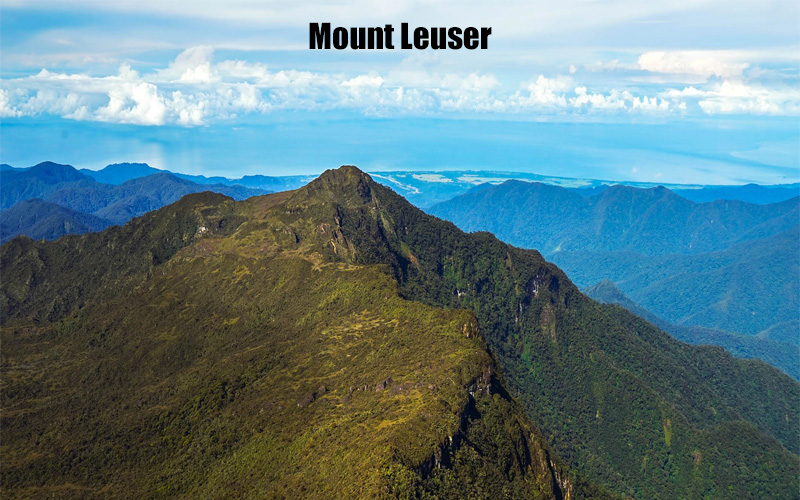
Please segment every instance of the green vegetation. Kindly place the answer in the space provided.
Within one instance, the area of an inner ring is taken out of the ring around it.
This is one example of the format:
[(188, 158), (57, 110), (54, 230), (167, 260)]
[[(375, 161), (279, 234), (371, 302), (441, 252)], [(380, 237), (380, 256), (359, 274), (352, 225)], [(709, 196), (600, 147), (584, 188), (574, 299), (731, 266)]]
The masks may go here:
[[(535, 252), (512, 248), (486, 233), (469, 235), (420, 211), (355, 168), (345, 167), (327, 173), (298, 191), (236, 202), (218, 195), (195, 195), (117, 229), (48, 243), (17, 239), (2, 247), (3, 378), (2, 479), (11, 496), (140, 497), (207, 497), (588, 498), (609, 497), (603, 488), (638, 498), (795, 498), (800, 484), (800, 384), (768, 365), (734, 359), (721, 349), (686, 345), (619, 307), (601, 305), (582, 295), (564, 274)], [(494, 358), (503, 376), (490, 375)], [(522, 406), (505, 393), (503, 380)]]
[(320, 219), (303, 192), (265, 197), (238, 204), (218, 194), (191, 195), (164, 209), (105, 232), (41, 243), (19, 238), (2, 247), (3, 292), (1, 445), (4, 498), (386, 498), (612, 498), (606, 492), (569, 472), (493, 374), (493, 364), (471, 311), (444, 310), (403, 299), (386, 265), (354, 265), (338, 257), (348, 247), (332, 219)]
[[(793, 498), (797, 488), (800, 415), (800, 385), (779, 371), (761, 364), (733, 358), (719, 348), (686, 345), (618, 307), (601, 306), (580, 294), (561, 271), (544, 261), (537, 252), (512, 248), (486, 233), (466, 235), (452, 225), (421, 213), (384, 187), (372, 185), (372, 203), (338, 209), (344, 235), (358, 251), (354, 257), (358, 262), (390, 262), (405, 297), (439, 306), (468, 308), (475, 312), (481, 329), (505, 374), (510, 386), (557, 452), (575, 467), (619, 492), (642, 498), (692, 497), (696, 491), (722, 498), (756, 497)], [(721, 458), (744, 448), (760, 451), (747, 464), (758, 473), (739, 467), (723, 473), (724, 463), (705, 460), (703, 474), (695, 474), (694, 451), (703, 451), (711, 435), (727, 435), (722, 430), (736, 423), (742, 434), (734, 441), (713, 442), (720, 453), (705, 453), (707, 457)], [(672, 430), (670, 446), (664, 442), (664, 422), (668, 420)]]
[(663, 330), (669, 333), (678, 340), (692, 344), (721, 346), (736, 357), (762, 360), (780, 369), (796, 380), (800, 380), (800, 348), (794, 343), (785, 342), (744, 335), (718, 330), (699, 327), (675, 325), (656, 316), (638, 305), (622, 293), (616, 285), (607, 279), (593, 286), (583, 290), (585, 294), (602, 303), (618, 304)]
[(753, 336), (765, 330), (775, 330), (787, 325), (795, 334), (776, 338), (800, 345), (800, 338), (797, 334), (798, 312), (800, 305), (800, 254), (798, 250), (800, 225), (764, 239), (744, 242), (722, 251), (693, 255), (671, 256), (648, 256), (632, 253), (610, 252), (567, 252), (554, 255), (554, 262), (579, 283), (596, 283), (604, 278), (614, 281), (631, 299), (660, 317), (680, 325), (705, 327), (739, 332)]

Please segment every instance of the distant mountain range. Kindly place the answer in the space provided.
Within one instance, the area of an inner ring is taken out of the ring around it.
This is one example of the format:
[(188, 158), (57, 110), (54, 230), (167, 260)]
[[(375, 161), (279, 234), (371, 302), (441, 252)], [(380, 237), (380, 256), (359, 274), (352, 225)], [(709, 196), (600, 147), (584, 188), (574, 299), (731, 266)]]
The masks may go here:
[(562, 187), (582, 196), (592, 196), (615, 186), (625, 186), (646, 189), (663, 186), (685, 198), (694, 201), (738, 200), (756, 204), (768, 204), (787, 200), (800, 195), (800, 183), (769, 186), (760, 186), (752, 184), (741, 186), (713, 186), (668, 184), (662, 185), (654, 183), (581, 179), (542, 175), (533, 173), (500, 171), (439, 171), (433, 172), (396, 171), (392, 172), (375, 172), (371, 173), (376, 180), (390, 187), (421, 208), (427, 209), (433, 205), (463, 194), (480, 190), (509, 181), (536, 182), (552, 186)]
[(536, 249), (549, 256), (557, 252), (580, 251), (632, 251), (650, 255), (663, 255), (677, 253), (692, 254), (725, 249), (737, 242), (759, 239), (788, 229), (800, 222), (800, 198), (796, 197), (777, 204), (758, 205), (732, 200), (724, 200), (698, 204), (681, 197), (663, 187), (644, 189), (625, 186), (613, 186), (587, 197), (557, 186), (519, 181), (508, 181), (500, 185), (469, 193), (430, 207), (430, 213), (454, 221), (466, 231), (487, 230), (516, 245)]
[(128, 179), (116, 185), (103, 183), (69, 165), (45, 162), (26, 169), (3, 168), (0, 186), (0, 217), (0, 242), (4, 242), (20, 233), (31, 237), (52, 239), (67, 234), (78, 234), (101, 229), (110, 225), (122, 224), (133, 218), (176, 201), (186, 194), (204, 191), (213, 191), (239, 199), (266, 193), (265, 190), (225, 184), (201, 184), (164, 172), (151, 173), (149, 168), (133, 167), (133, 172), (150, 174), (145, 176)]
[[(654, 183), (570, 178), (523, 172), (497, 171), (491, 170), (465, 171), (391, 171), (370, 173), (375, 180), (391, 188), (419, 207), (425, 208), (471, 191), (481, 190), (511, 180), (534, 182), (563, 187), (583, 196), (590, 196), (616, 185), (622, 185), (647, 189), (660, 186)], [(272, 176), (252, 175), (236, 178), (213, 176), (193, 175), (154, 168), (144, 163), (119, 163), (109, 165), (100, 170), (81, 169), (80, 172), (104, 184), (120, 184), (126, 181), (158, 173), (171, 173), (177, 177), (201, 184), (219, 184), (231, 186), (236, 185), (273, 192), (297, 189), (313, 179), (313, 175)], [(784, 201), (800, 195), (800, 183), (764, 186), (751, 184), (740, 186), (716, 186), (665, 184), (663, 186), (691, 201), (739, 200), (755, 204), (766, 204)], [(2, 164), (0, 171), (15, 170), (10, 165)]]
[(686, 345), (621, 307), (601, 304), (584, 295), (561, 270), (536, 251), (513, 247), (486, 233), (469, 234), (418, 209), (353, 166), (327, 171), (301, 189), (237, 201), (216, 193), (191, 193), (173, 204), (104, 231), (46, 242), (19, 237), (0, 247), (0, 308), (3, 384), (2, 398), (3, 490), (9, 497), (156, 498), (477, 498), (604, 499), (747, 498), (796, 499), (800, 484), (800, 383), (761, 361), (736, 359), (719, 347)]
[(608, 279), (616, 283), (622, 291), (643, 307), (668, 321), (684, 325), (702, 326), (797, 343), (800, 344), (800, 330), (798, 320), (800, 313), (800, 226), (796, 225), (777, 234), (760, 239), (737, 243), (724, 250), (697, 254), (648, 255), (636, 252), (598, 252), (582, 251), (553, 253), (551, 258), (582, 286)]
[(101, 183), (118, 185), (130, 180), (155, 174), (166, 173), (200, 184), (207, 185), (241, 186), (271, 192), (277, 192), (296, 189), (313, 180), (314, 176), (305, 175), (291, 176), (275, 176), (251, 175), (233, 179), (220, 176), (207, 177), (202, 175), (192, 175), (153, 168), (143, 163), (121, 163), (109, 165), (98, 171), (81, 168), (80, 172), (93, 178)]

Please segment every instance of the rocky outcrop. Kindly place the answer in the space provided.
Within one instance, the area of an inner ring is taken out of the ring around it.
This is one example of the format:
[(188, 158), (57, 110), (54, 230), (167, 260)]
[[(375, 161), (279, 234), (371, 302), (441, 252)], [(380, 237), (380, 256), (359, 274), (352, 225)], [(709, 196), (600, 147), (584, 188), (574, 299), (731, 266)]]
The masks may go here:
[[(499, 398), (502, 404), (511, 406), (513, 412), (523, 416), (522, 411), (506, 391), (496, 376), (494, 366), (488, 364), (479, 376), (467, 384), (467, 402), (459, 415), (460, 423), (459, 428), (440, 445), (427, 460), (417, 466), (415, 471), (423, 480), (431, 475), (435, 469), (453, 466), (453, 460), (461, 446), (474, 446), (469, 438), (470, 426), (475, 424), (482, 416), (477, 407), (477, 401), (483, 398)], [(520, 475), (530, 476), (548, 498), (559, 500), (575, 500), (573, 481), (566, 466), (552, 453), (536, 429), (523, 428), (522, 439), (514, 453), (513, 461), (518, 465)], [(524, 418), (520, 418), (519, 422), (522, 427)]]
[(382, 391), (386, 389), (393, 381), (391, 377), (388, 377), (382, 381), (377, 384), (376, 383), (375, 390), (377, 392)]

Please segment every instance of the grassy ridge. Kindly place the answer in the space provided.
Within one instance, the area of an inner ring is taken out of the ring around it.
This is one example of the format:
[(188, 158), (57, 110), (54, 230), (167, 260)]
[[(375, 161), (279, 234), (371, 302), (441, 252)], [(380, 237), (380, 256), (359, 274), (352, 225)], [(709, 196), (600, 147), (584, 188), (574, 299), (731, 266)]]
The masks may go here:
[[(117, 230), (47, 243), (18, 240), (4, 247), (3, 269), (17, 269), (2, 286), (6, 296), (15, 298), (2, 331), (2, 480), (6, 497), (117, 498), (468, 498), (530, 498), (609, 497), (602, 490), (570, 475), (490, 370), (493, 363), (479, 334), (473, 313), (463, 310), (445, 310), (402, 299), (387, 266), (357, 266), (334, 257), (335, 235), (308, 216), (314, 211), (286, 211), (285, 194), (235, 205), (223, 197), (188, 199)], [(126, 261), (142, 265), (111, 273), (120, 254), (82, 251), (124, 244)], [(92, 263), (105, 273), (91, 280), (53, 281), (83, 274)], [(49, 302), (66, 290), (73, 291), (57, 310)], [(159, 247), (168, 258), (141, 263)], [(9, 286), (36, 277), (26, 290)], [(44, 255), (49, 265), (34, 265)]]

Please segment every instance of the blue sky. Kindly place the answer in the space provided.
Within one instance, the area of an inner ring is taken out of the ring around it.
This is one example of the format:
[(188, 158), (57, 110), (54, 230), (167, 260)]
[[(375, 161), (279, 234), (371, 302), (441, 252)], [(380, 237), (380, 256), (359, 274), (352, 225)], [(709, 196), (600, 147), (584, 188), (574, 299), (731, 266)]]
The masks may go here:
[[(49, 159), (95, 169), (117, 161), (143, 161), (170, 170), (217, 175), (314, 173), (347, 162), (369, 170), (494, 169), (628, 181), (722, 184), (797, 182), (800, 178), (800, 4), (795, 1), (707, 1), (667, 0), (662, 2), (565, 0), (560, 2), (377, 1), (307, 2), (236, 0), (230, 2), (151, 0), (6, 0), (0, 8), (0, 161), (22, 167)], [(307, 48), (309, 22), (330, 22), (341, 27), (409, 23), (413, 26), (492, 26), (493, 33), (486, 51), (312, 51)]]

